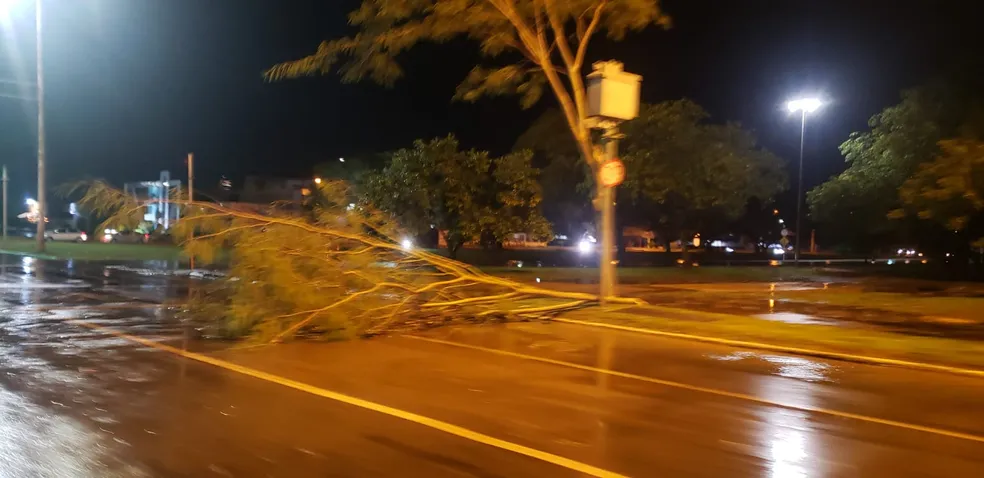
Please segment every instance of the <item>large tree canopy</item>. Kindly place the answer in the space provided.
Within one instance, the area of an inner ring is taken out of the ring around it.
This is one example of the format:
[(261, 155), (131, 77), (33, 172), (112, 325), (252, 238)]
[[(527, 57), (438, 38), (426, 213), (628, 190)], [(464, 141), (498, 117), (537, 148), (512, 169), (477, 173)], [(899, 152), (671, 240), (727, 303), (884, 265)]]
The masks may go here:
[(910, 211), (922, 219), (935, 221), (956, 232), (968, 230), (978, 242), (984, 243), (984, 238), (976, 237), (980, 232), (980, 224), (973, 224), (984, 209), (984, 142), (966, 139), (942, 140), (939, 145), (941, 153), (934, 161), (922, 164), (914, 175), (903, 183), (899, 191), (900, 198), (903, 208), (893, 212), (892, 216), (899, 217)]
[(416, 142), (412, 148), (402, 149), (392, 154), (389, 164), (381, 171), (367, 177), (364, 184), (366, 198), (377, 207), (393, 215), (401, 225), (420, 235), (433, 228), (443, 233), (452, 257), (463, 244), (487, 237), (502, 242), (512, 233), (527, 233), (538, 239), (546, 239), (550, 234), (550, 227), (539, 211), (541, 196), (536, 170), (531, 165), (531, 153), (527, 151), (516, 152), (499, 158), (493, 158), (485, 151), (460, 150), (456, 138), (450, 137)]
[(590, 131), (587, 121), (587, 101), (583, 77), (588, 47), (593, 37), (604, 32), (612, 40), (620, 40), (630, 31), (640, 30), (652, 25), (669, 26), (669, 18), (660, 11), (658, 0), (363, 0), (361, 7), (350, 14), (349, 22), (359, 30), (355, 35), (321, 43), (316, 52), (306, 57), (274, 66), (265, 74), (270, 80), (326, 73), (337, 68), (344, 81), (358, 81), (366, 77), (382, 84), (390, 84), (404, 74), (398, 63), (398, 56), (420, 42), (445, 42), (458, 37), (466, 37), (477, 42), (481, 51), (494, 66), (477, 65), (459, 86), (456, 97), (470, 102), (485, 95), (519, 93), (524, 108), (534, 104), (548, 87), (559, 103), (565, 122), (581, 155), (591, 168), (596, 168), (601, 160), (593, 155)]
[(923, 87), (903, 92), (901, 102), (884, 110), (869, 120), (870, 131), (853, 133), (839, 148), (849, 166), (844, 172), (810, 191), (807, 196), (812, 216), (818, 221), (827, 225), (828, 230), (842, 239), (863, 244), (895, 230), (899, 224), (888, 221), (888, 213), (900, 206), (898, 191), (902, 184), (915, 173), (921, 164), (931, 161), (940, 153), (939, 142), (944, 139), (960, 136), (972, 138), (984, 133), (983, 111), (980, 94), (971, 86), (952, 81), (939, 81)]
[[(626, 167), (626, 181), (619, 191), (619, 218), (621, 222), (646, 222), (665, 238), (676, 238), (712, 224), (722, 224), (743, 214), (752, 197), (767, 201), (786, 186), (786, 177), (779, 158), (758, 146), (755, 136), (735, 123), (719, 124), (707, 123), (708, 114), (698, 105), (686, 99), (642, 106), (639, 117), (622, 125), (626, 136), (619, 147)], [(588, 201), (586, 194), (577, 198), (575, 184), (590, 182), (591, 177), (578, 159), (572, 143), (558, 123), (555, 113), (548, 112), (523, 135), (517, 145), (538, 151), (550, 162), (544, 170), (544, 196), (562, 197), (573, 206), (579, 200), (582, 205)], [(554, 170), (564, 181), (553, 181), (547, 174)]]
[(758, 145), (755, 136), (736, 123), (717, 124), (707, 123), (708, 114), (698, 105), (687, 99), (643, 106), (638, 118), (626, 124), (623, 156), (626, 166), (626, 181), (624, 189), (634, 202), (649, 205), (644, 210), (655, 228), (665, 237), (683, 237), (711, 226), (735, 220), (743, 214), (752, 197), (767, 201), (786, 187), (786, 176), (780, 159)]

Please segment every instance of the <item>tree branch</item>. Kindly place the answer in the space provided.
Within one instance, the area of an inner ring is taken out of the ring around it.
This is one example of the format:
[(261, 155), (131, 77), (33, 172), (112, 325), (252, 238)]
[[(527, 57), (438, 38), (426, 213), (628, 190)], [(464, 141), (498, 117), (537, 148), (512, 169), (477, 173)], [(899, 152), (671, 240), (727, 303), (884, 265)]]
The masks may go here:
[(593, 34), (599, 25), (603, 10), (607, 3), (607, 0), (602, 0), (595, 9), (590, 23), (583, 35), (579, 35), (579, 45), (575, 60), (575, 64), (580, 68), (583, 64), (586, 53), (587, 47)]
[(574, 70), (578, 66), (574, 64), (575, 59), (568, 42), (563, 22), (560, 18), (557, 17), (556, 11), (552, 8), (553, 4), (553, 0), (545, 0), (544, 7), (552, 29), (554, 33), (553, 43), (557, 45), (563, 59), (569, 70)]

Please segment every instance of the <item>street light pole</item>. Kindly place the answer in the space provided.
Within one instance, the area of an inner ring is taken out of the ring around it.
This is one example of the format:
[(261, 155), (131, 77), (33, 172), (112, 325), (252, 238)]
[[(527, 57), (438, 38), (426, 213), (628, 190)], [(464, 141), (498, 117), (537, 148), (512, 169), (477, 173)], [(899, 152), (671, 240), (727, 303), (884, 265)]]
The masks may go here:
[(804, 147), (805, 143), (805, 127), (807, 114), (815, 111), (823, 104), (822, 101), (816, 98), (802, 98), (787, 102), (787, 107), (790, 112), (801, 112), (801, 129), (798, 182), (795, 232), (796, 242), (794, 256), (794, 263), (797, 267), (799, 264), (801, 249), (801, 240), (803, 236), (801, 229), (802, 223), (803, 183)]
[(803, 199), (803, 163), (805, 138), (806, 108), (801, 110), (802, 115), (801, 126), (801, 135), (799, 161), (798, 180), (797, 204), (796, 221), (796, 230), (795, 228), (796, 239), (794, 259), (794, 265), (798, 267), (800, 258), (801, 246), (801, 237), (802, 239), (801, 228), (802, 214), (801, 214)]
[(39, 215), (36, 234), (36, 245), (38, 252), (45, 252), (45, 226), (47, 207), (45, 184), (45, 163), (46, 159), (45, 142), (44, 99), (43, 49), (42, 34), (42, 0), (36, 0), (36, 51), (37, 97), (38, 111), (37, 115), (38, 127), (38, 155), (37, 159), (38, 173), (38, 185), (37, 198), (39, 205)]

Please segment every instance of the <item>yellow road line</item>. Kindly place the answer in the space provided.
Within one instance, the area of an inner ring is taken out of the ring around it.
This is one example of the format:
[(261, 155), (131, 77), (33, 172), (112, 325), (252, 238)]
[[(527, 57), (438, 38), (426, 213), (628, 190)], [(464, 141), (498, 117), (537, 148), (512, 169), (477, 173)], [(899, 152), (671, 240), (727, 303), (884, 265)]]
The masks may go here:
[(784, 346), (764, 343), (727, 339), (681, 333), (662, 331), (582, 320), (559, 318), (552, 318), (551, 321), (578, 325), (611, 329), (671, 338), (718, 344), (737, 347), (775, 351), (779, 352), (863, 363), (894, 366), (919, 370), (949, 373), (980, 378), (984, 378), (984, 370), (970, 369), (934, 364), (852, 354)]
[(328, 390), (205, 355), (184, 350), (121, 332), (117, 330), (81, 320), (72, 319), (65, 322), (100, 331), (169, 353), (245, 375), (372, 411), (399, 418), (453, 435), (487, 445), (536, 459), (591, 476), (601, 478), (627, 478), (620, 474), (546, 452), (500, 439), (442, 421), (355, 397)]
[(984, 443), (984, 436), (953, 431), (850, 413), (816, 407), (800, 406), (781, 403), (746, 394), (726, 391), (622, 372), (541, 357), (432, 338), (409, 335), (403, 336), (416, 340), (479, 351), (577, 369), (666, 386), (753, 402), (759, 404), (800, 411), (809, 412), (873, 423), (960, 439)]

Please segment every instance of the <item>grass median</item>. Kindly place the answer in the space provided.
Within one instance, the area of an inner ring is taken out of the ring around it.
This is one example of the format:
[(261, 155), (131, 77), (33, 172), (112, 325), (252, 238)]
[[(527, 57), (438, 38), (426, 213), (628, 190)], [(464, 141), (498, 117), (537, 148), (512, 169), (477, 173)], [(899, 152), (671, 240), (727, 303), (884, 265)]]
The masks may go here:
[(36, 251), (36, 243), (31, 239), (9, 238), (0, 242), (0, 252), (49, 258), (64, 259), (112, 261), (151, 260), (163, 260), (172, 261), (181, 259), (181, 249), (172, 245), (140, 244), (121, 244), (90, 242), (78, 243), (53, 241), (46, 243), (46, 252), (40, 255)]
[(940, 337), (905, 334), (876, 329), (830, 325), (791, 324), (738, 315), (713, 313), (655, 306), (636, 307), (590, 308), (564, 314), (565, 318), (585, 322), (625, 326), (664, 332), (680, 333), (712, 338), (763, 343), (778, 346), (799, 348), (944, 365), (984, 369), (984, 342)]

